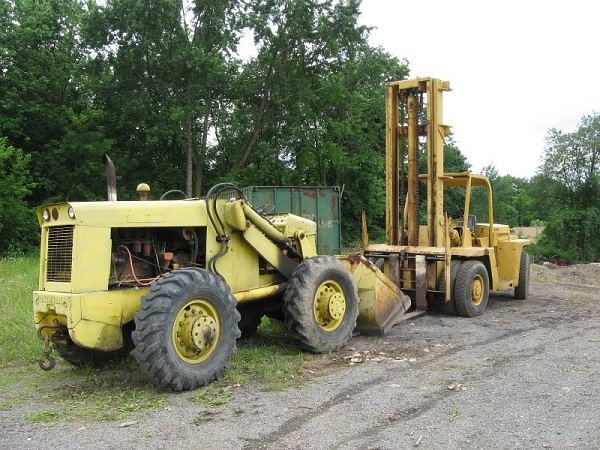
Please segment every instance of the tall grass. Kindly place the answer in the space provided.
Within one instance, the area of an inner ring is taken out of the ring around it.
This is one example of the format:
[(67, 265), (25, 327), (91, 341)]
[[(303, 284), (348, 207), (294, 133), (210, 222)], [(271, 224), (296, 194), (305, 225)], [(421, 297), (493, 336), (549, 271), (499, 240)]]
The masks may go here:
[(0, 328), (0, 365), (11, 365), (18, 360), (26, 360), (31, 361), (41, 356), (42, 344), (36, 336), (33, 319), (32, 300), (32, 291), (37, 289), (39, 268), (37, 254), (21, 255), (0, 257), (0, 313), (3, 318)]

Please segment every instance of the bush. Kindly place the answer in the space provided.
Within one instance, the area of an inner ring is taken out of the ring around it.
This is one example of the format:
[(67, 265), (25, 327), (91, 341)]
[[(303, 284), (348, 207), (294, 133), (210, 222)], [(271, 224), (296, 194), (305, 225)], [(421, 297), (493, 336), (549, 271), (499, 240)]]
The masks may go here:
[(548, 257), (557, 256), (564, 259), (581, 261), (585, 262), (600, 259), (600, 208), (590, 208), (586, 210), (569, 209), (556, 213), (545, 222), (545, 227), (539, 240), (533, 249), (538, 255)]
[(38, 238), (37, 225), (34, 212), (28, 207), (25, 198), (31, 191), (34, 185), (30, 180), (29, 166), (31, 157), (20, 150), (8, 145), (6, 138), (0, 138), (0, 254), (11, 252), (18, 253), (25, 252), (37, 244)]

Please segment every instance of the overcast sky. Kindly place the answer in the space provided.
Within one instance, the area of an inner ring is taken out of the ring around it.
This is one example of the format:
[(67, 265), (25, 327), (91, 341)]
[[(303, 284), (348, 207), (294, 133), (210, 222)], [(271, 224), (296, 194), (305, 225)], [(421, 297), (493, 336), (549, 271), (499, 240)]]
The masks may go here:
[(371, 43), (382, 47), (395, 56), (408, 59), (412, 77), (433, 77), (450, 81), (453, 90), (444, 96), (444, 122), (452, 126), (455, 140), (472, 165), (472, 170), (478, 172), (486, 165), (494, 164), (501, 174), (528, 177), (535, 175), (544, 148), (546, 132), (550, 127), (572, 132), (583, 116), (600, 110), (600, 2), (596, 0), (541, 1), (537, 0), (470, 1), (466, 0), (442, 1), (363, 0), (361, 22), (374, 28), (371, 33)]

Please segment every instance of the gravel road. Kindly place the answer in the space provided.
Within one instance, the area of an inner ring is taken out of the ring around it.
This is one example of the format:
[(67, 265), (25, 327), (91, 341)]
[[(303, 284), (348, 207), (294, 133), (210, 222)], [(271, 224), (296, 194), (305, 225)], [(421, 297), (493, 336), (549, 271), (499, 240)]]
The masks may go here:
[(237, 388), (228, 405), (216, 408), (203, 407), (186, 401), (190, 394), (174, 394), (169, 408), (150, 412), (128, 424), (109, 422), (93, 424), (64, 423), (46, 427), (30, 423), (19, 417), (1, 417), (0, 448), (46, 448), (52, 446), (90, 448), (274, 448), (360, 448), (383, 449), (415, 447), (432, 448), (600, 448), (600, 304), (600, 283), (568, 268), (537, 268), (532, 285), (532, 295), (528, 301), (513, 300), (509, 294), (494, 295), (485, 314), (475, 320), (432, 314), (403, 323), (384, 338), (354, 337), (349, 348), (332, 356), (337, 362), (330, 374), (316, 377), (300, 387), (278, 392), (254, 392), (245, 387)]

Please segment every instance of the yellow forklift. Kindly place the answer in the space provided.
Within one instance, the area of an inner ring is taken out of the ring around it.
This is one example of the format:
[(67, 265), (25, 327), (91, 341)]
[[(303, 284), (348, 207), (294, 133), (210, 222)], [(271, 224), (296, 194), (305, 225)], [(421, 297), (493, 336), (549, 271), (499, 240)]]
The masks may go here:
[[(480, 315), (486, 308), (490, 291), (513, 289), (515, 298), (523, 299), (527, 298), (530, 260), (524, 249), (531, 241), (510, 235), (509, 225), (494, 224), (492, 187), (486, 176), (469, 173), (444, 173), (444, 140), (451, 128), (442, 123), (443, 93), (450, 90), (449, 82), (431, 78), (388, 82), (386, 97), (386, 243), (369, 245), (365, 226), (363, 230), (364, 255), (371, 260), (382, 262), (384, 273), (405, 293), (409, 294), (413, 302), (414, 314), (421, 314), (435, 303), (446, 313), (469, 317)], [(450, 188), (464, 189), (464, 209), (460, 217), (450, 218), (444, 208), (444, 190)], [(471, 211), (472, 190), (478, 187), (487, 193), (487, 223), (480, 223)], [(427, 173), (418, 174), (419, 148), (426, 147)], [(426, 196), (426, 211), (421, 219), (419, 212), (420, 197)], [(425, 192), (419, 192), (419, 185), (426, 184)]]

